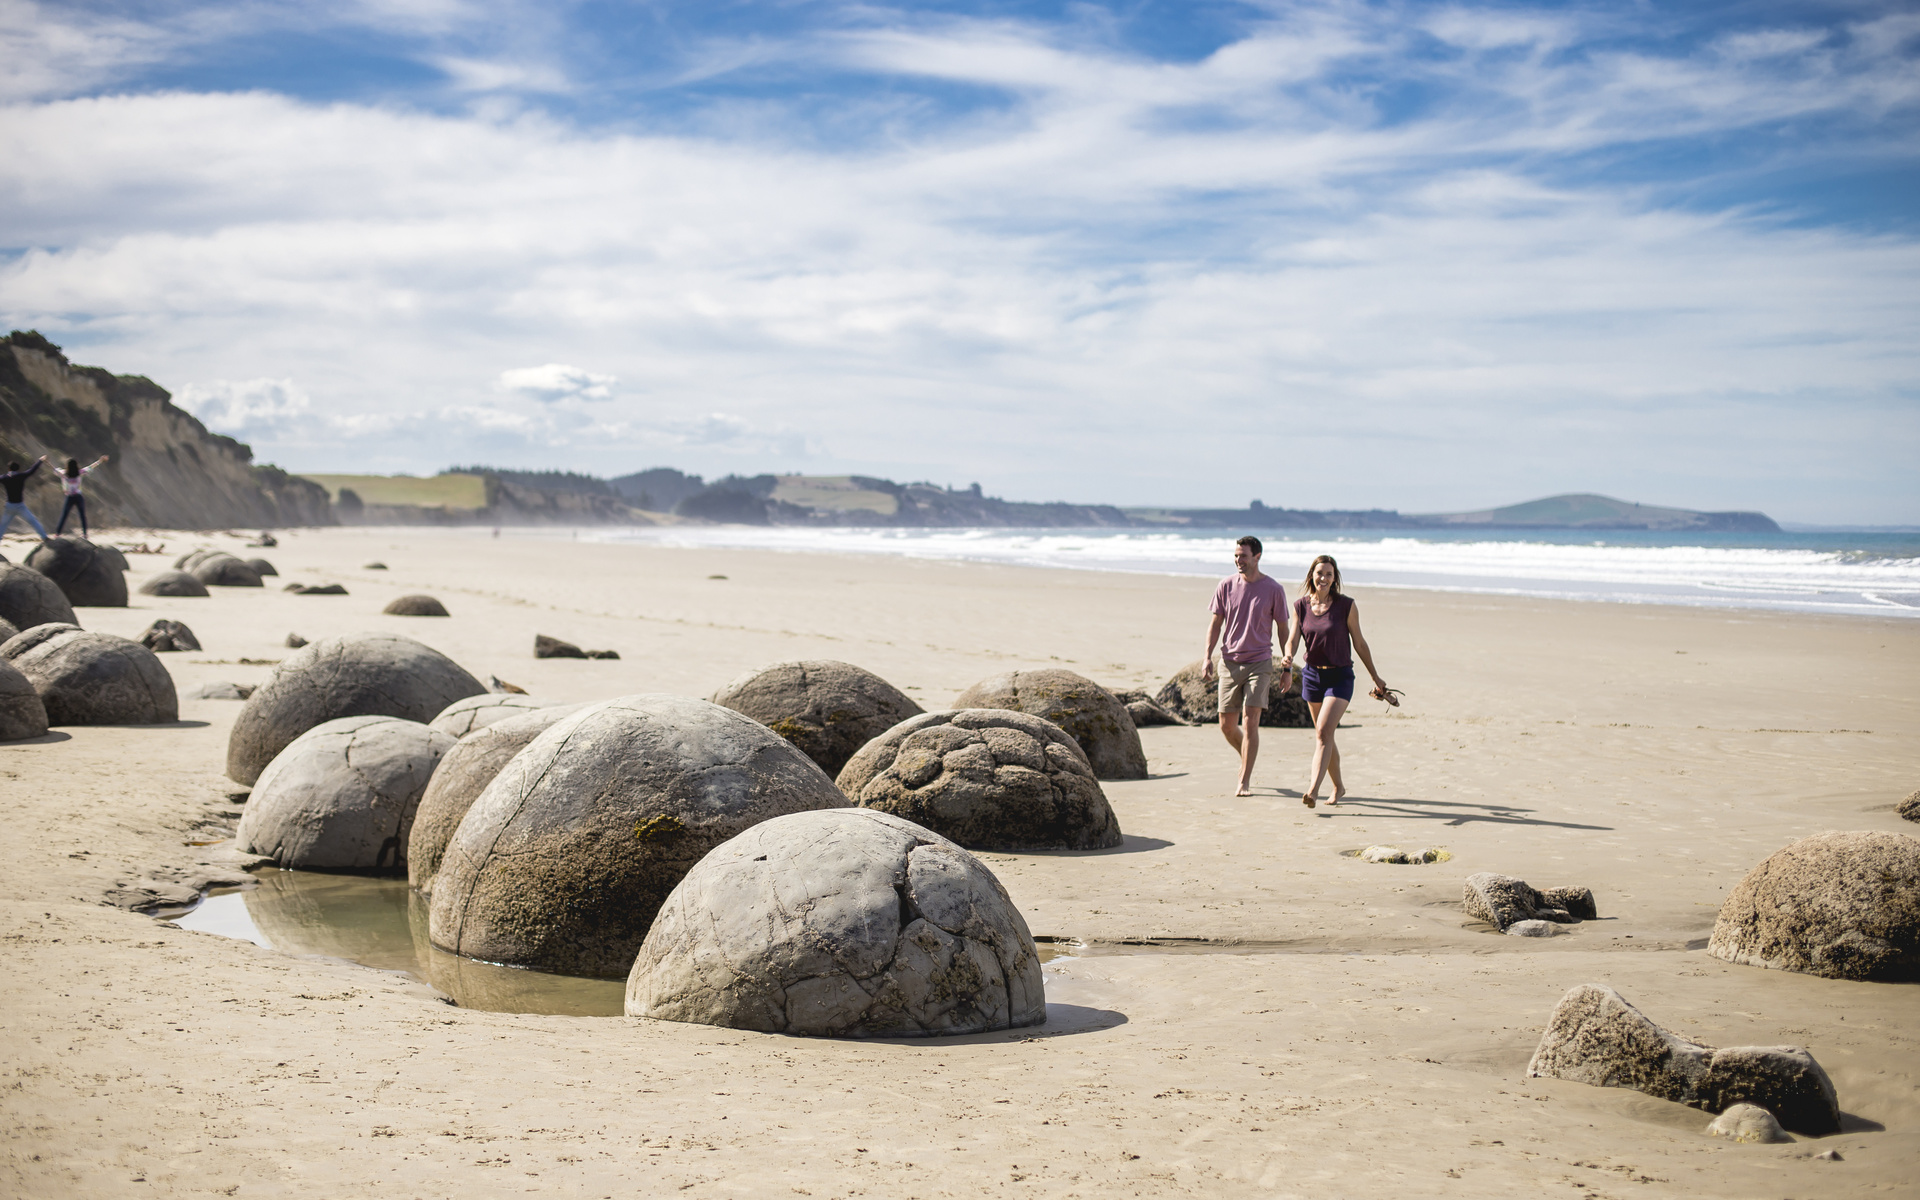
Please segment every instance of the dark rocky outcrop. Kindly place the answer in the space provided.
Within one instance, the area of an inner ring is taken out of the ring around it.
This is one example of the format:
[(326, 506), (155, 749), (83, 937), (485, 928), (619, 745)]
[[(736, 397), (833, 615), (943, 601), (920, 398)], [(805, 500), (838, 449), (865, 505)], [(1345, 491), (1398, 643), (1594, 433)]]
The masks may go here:
[(425, 724), (456, 700), (486, 691), (478, 681), (444, 655), (412, 639), (389, 633), (324, 639), (303, 648), (287, 658), (247, 702), (235, 722), (229, 738), (227, 773), (236, 782), (251, 785), (274, 757), (302, 733), (322, 723), (348, 716), (391, 716)]
[(22, 631), (44, 624), (76, 624), (74, 609), (58, 585), (44, 574), (30, 567), (18, 564), (0, 563), (0, 618)]
[(9, 662), (0, 657), (0, 742), (14, 741), (41, 736), (48, 732), (49, 724), (46, 709), (31, 681)]
[(714, 846), (769, 818), (794, 812), (848, 805), (845, 797), (808, 757), (755, 721), (705, 701), (649, 693), (591, 705), (550, 727), (513, 758), (468, 810), (449, 844), (433, 886), (429, 931), (435, 945), (465, 956), (564, 973), (624, 978), (660, 904), (690, 868)]
[(1528, 1077), (1553, 1077), (1605, 1087), (1623, 1087), (1718, 1114), (1741, 1102), (1768, 1109), (1788, 1130), (1818, 1136), (1839, 1131), (1839, 1110), (1831, 1080), (1810, 1053), (1800, 1047), (1738, 1047), (1715, 1049), (1683, 1039), (1659, 1027), (1611, 988), (1590, 984), (1572, 988), (1558, 1003), (1528, 1067)]
[[(1217, 680), (1211, 683), (1203, 678), (1203, 662), (1196, 660), (1175, 673), (1154, 696), (1157, 703), (1168, 712), (1191, 724), (1219, 723)], [(1285, 694), (1270, 697), (1269, 706), (1262, 711), (1260, 725), (1264, 728), (1313, 728), (1312, 714), (1300, 693), (1301, 677), (1295, 671)], [(1272, 686), (1278, 689), (1279, 679), (1276, 674)]]
[(89, 540), (79, 537), (55, 537), (41, 544), (29, 554), (26, 564), (52, 580), (74, 607), (126, 607), (128, 602), (128, 591), (124, 573), (126, 560), (116, 551), (110, 556)]
[(108, 725), (165, 723), (178, 720), (178, 699), (172, 679), (153, 652), (138, 643), (109, 634), (85, 631), (71, 624), (42, 624), (25, 631), (0, 646), (0, 655), (29, 680), (41, 699), (50, 725)]
[(1036, 715), (1060, 727), (1079, 744), (1098, 779), (1125, 780), (1147, 778), (1148, 768), (1139, 737), (1126, 708), (1107, 689), (1073, 672), (1056, 668), (1006, 672), (978, 682), (955, 698), (953, 708), (1000, 708)]
[(988, 868), (967, 851), (913, 823), (864, 809), (797, 813), (757, 825), (705, 855), (663, 904), (627, 978), (627, 1015), (771, 1032), (832, 1036), (958, 1035), (1041, 1024), (1046, 1018), (1044, 985), (1037, 952), (1024, 919)]
[(423, 594), (412, 594), (399, 597), (388, 603), (383, 610), (384, 614), (417, 617), (449, 617), (449, 612), (437, 598)]
[(1824, 832), (1794, 842), (1757, 865), (1734, 887), (1722, 905), (1707, 947), (1710, 954), (1731, 962), (1842, 979), (1894, 982), (1920, 980), (1920, 840), (1898, 832)]
[(715, 693), (710, 700), (760, 722), (801, 749), (830, 775), (835, 775), (863, 745), (904, 720), (922, 713), (920, 706), (884, 679), (852, 664), (828, 659), (779, 663), (739, 677)]
[(192, 575), (184, 571), (174, 570), (160, 573), (143, 583), (138, 590), (141, 594), (170, 597), (207, 597), (209, 593), (207, 587)]
[(162, 618), (155, 621), (141, 637), (140, 643), (155, 652), (198, 651), (203, 649), (188, 626), (180, 622)]
[(1057, 726), (1041, 718), (1006, 709), (967, 709), (912, 717), (868, 743), (846, 765), (837, 780), (842, 791), (859, 805), (911, 820), (967, 848), (1008, 851), (1109, 848), (1122, 844), (1120, 825), (1077, 743)]

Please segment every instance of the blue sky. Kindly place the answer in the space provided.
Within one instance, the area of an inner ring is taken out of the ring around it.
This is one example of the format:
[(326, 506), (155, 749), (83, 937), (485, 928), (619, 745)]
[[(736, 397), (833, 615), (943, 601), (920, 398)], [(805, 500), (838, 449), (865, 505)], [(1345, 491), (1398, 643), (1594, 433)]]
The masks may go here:
[(858, 472), (967, 484), (1021, 499), (1451, 510), (1573, 490), (1819, 522), (1920, 523), (1920, 13), (1903, 4), (945, 4), (505, 2), (125, 4), (0, 2), (0, 320), (48, 334), (79, 361), (154, 378), (207, 422), (293, 470), (427, 471), (472, 460), (617, 474), (665, 463), (701, 472)]

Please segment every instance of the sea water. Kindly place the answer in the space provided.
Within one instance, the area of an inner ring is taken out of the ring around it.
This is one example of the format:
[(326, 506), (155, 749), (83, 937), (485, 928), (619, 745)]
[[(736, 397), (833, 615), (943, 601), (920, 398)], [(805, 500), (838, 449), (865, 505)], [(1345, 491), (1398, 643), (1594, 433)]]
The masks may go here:
[(756, 548), (774, 551), (869, 554), (1059, 568), (1206, 576), (1230, 573), (1233, 539), (1251, 531), (1264, 542), (1263, 569), (1291, 585), (1317, 554), (1335, 555), (1347, 585), (1628, 603), (1711, 606), (1904, 617), (1920, 616), (1920, 534), (1905, 532), (1800, 532), (1723, 534), (1556, 530), (1301, 531), (1297, 530), (932, 529), (677, 526), (583, 532), (582, 539), (686, 547)]

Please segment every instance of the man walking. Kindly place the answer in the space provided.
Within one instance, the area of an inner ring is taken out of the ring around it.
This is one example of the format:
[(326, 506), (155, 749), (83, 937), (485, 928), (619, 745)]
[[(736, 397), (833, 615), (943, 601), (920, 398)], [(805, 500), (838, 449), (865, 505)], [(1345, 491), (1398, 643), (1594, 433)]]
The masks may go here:
[(31, 467), (23, 471), (17, 462), (8, 463), (8, 472), (0, 475), (0, 486), (4, 487), (6, 500), (4, 508), (4, 515), (0, 517), (0, 538), (4, 536), (16, 516), (22, 517), (38, 534), (42, 542), (48, 540), (44, 528), (24, 502), (24, 490), (28, 477), (35, 473), (46, 460), (47, 455), (41, 455)]
[[(1216, 674), (1214, 654), (1217, 644), (1221, 652), (1218, 692), (1219, 723), (1224, 736), (1241, 758), (1236, 796), (1251, 796), (1250, 779), (1259, 746), (1260, 718), (1269, 701), (1272, 680), (1273, 629), (1276, 625), (1285, 636), (1289, 610), (1282, 585), (1259, 570), (1262, 544), (1257, 537), (1246, 536), (1237, 540), (1234, 557), (1237, 574), (1220, 581), (1212, 601), (1204, 655), (1203, 680), (1212, 681)], [(1279, 681), (1283, 693), (1288, 685), (1290, 672)]]

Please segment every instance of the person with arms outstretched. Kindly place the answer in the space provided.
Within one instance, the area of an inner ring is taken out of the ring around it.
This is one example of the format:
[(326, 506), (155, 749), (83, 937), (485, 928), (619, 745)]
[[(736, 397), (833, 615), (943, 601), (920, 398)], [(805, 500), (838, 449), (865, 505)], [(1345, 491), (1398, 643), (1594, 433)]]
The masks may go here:
[(90, 536), (85, 503), (82, 491), (82, 481), (85, 475), (108, 461), (108, 456), (103, 454), (91, 464), (82, 468), (75, 458), (69, 458), (60, 479), (65, 493), (65, 501), (56, 529), (56, 536), (62, 533), (69, 514), (77, 510), (84, 538)]
[(9, 462), (7, 472), (0, 475), (0, 487), (4, 487), (6, 499), (3, 513), (0, 517), (0, 538), (4, 536), (16, 517), (22, 517), (44, 542), (48, 540), (44, 527), (24, 502), (24, 489), (28, 478), (35, 473), (46, 460), (47, 455), (41, 455), (30, 468), (22, 470), (17, 462)]

